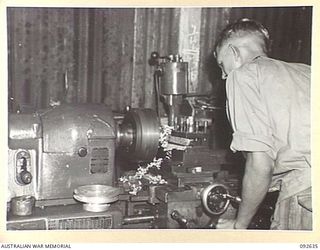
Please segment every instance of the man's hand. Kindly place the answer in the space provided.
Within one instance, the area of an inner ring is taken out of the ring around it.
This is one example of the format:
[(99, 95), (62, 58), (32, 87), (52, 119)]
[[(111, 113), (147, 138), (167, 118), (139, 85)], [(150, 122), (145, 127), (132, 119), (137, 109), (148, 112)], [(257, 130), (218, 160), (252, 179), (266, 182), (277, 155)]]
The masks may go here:
[(234, 227), (236, 221), (234, 220), (220, 218), (218, 221), (218, 223), (216, 225), (216, 229), (235, 229), (235, 225)]

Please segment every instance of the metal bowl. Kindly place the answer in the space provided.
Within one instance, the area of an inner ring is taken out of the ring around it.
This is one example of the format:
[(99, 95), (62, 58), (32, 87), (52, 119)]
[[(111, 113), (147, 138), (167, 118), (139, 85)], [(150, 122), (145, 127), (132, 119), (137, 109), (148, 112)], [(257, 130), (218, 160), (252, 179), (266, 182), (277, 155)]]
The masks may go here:
[(74, 191), (74, 195), (73, 195), (75, 199), (81, 202), (93, 204), (102, 204), (111, 203), (117, 201), (120, 193), (120, 189), (111, 186), (95, 184), (96, 185), (87, 185), (81, 186), (75, 189)]

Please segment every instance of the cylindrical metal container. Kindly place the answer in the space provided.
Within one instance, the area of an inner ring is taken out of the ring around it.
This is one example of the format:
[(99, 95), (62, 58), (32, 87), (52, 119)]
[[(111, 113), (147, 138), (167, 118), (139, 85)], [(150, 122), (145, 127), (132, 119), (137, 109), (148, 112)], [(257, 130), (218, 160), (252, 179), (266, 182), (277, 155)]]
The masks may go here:
[(33, 196), (25, 195), (23, 196), (19, 196), (12, 198), (11, 203), (11, 211), (13, 215), (23, 216), (27, 216), (32, 214), (33, 208), (35, 203), (35, 199)]
[(108, 210), (110, 203), (117, 201), (119, 197), (120, 189), (110, 186), (105, 185), (101, 185), (97, 184), (99, 185), (87, 185), (81, 186), (75, 189), (73, 197), (77, 200), (84, 203), (83, 206), (84, 210), (92, 212), (102, 212)]
[(163, 73), (161, 78), (160, 93), (163, 95), (176, 95), (187, 94), (188, 92), (188, 63), (186, 62), (168, 62), (162, 65)]

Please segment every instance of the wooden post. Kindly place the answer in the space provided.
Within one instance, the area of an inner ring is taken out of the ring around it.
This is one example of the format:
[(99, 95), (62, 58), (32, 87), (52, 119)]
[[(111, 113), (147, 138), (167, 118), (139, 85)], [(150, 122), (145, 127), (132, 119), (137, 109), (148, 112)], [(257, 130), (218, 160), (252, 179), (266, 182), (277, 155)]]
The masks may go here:
[(180, 17), (179, 46), (179, 50), (184, 61), (189, 62), (189, 92), (193, 93), (198, 91), (198, 87), (199, 85), (198, 81), (199, 67), (200, 43), (201, 16), (201, 8), (182, 8), (181, 11)]

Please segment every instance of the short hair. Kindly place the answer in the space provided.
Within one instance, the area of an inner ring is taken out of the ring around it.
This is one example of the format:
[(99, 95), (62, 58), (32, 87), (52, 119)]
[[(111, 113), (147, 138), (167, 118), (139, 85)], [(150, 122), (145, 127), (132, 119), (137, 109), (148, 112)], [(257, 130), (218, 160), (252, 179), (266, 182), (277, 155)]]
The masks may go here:
[(260, 44), (262, 51), (266, 54), (268, 54), (270, 47), (270, 38), (268, 30), (260, 23), (254, 20), (246, 18), (243, 18), (233, 23), (228, 25), (221, 33), (215, 45), (214, 51), (215, 51), (224, 45), (229, 39), (234, 38), (239, 38), (244, 37), (250, 35), (254, 35), (258, 38), (259, 38), (261, 42)]

